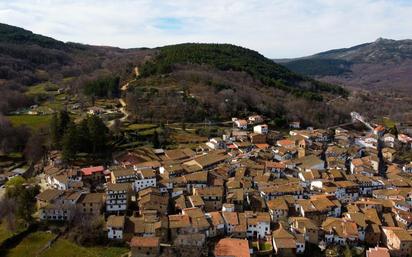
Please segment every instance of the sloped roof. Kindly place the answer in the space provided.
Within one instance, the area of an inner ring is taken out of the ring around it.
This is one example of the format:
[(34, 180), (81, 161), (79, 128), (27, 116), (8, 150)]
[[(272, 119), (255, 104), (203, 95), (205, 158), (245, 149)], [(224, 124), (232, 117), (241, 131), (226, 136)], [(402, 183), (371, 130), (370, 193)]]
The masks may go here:
[(234, 257), (250, 257), (248, 240), (229, 238), (225, 238), (220, 240), (217, 244), (215, 248), (215, 256), (220, 257), (225, 257), (229, 256)]

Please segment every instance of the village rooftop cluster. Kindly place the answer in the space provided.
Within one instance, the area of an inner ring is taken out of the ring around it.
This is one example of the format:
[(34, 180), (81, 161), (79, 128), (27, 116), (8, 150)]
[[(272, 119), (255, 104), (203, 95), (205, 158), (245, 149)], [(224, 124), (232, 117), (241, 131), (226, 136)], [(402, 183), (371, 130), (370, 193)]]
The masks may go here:
[(256, 115), (243, 119), (233, 119), (233, 128), (228, 130), (222, 137), (213, 138), (193, 149), (188, 148), (168, 150), (164, 149), (143, 148), (114, 154), (112, 165), (87, 167), (66, 167), (62, 164), (60, 152), (52, 152), (49, 156), (48, 165), (44, 170), (45, 187), (36, 198), (41, 221), (65, 221), (76, 215), (104, 216), (106, 223), (105, 233), (110, 240), (129, 242), (132, 256), (229, 256), (246, 257), (261, 254), (268, 256), (297, 256), (315, 248), (322, 251), (333, 245), (364, 248), (367, 257), (382, 256), (406, 257), (412, 255), (412, 163), (398, 162), (396, 157), (399, 149), (411, 149), (412, 139), (407, 128), (396, 135), (389, 133), (385, 127), (380, 126), (362, 131), (337, 127), (327, 130), (311, 128), (301, 128), (299, 122), (290, 122), (290, 131), (283, 133), (271, 130), (262, 116)]

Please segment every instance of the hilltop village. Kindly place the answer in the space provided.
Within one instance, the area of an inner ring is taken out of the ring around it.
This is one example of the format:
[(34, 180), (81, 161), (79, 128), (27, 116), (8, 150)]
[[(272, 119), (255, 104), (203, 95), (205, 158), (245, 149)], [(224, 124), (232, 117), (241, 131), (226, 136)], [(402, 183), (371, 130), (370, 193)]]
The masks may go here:
[[(158, 149), (148, 147), (114, 153), (112, 164), (81, 167), (64, 165), (59, 151), (50, 152), (45, 161), (47, 165), (36, 175), (41, 178), (41, 191), (36, 197), (39, 220), (44, 223), (57, 222), (69, 224), (103, 218), (105, 223), (101, 231), (111, 243), (127, 244), (130, 248), (130, 256), (316, 256), (338, 256), (349, 253), (355, 256), (389, 256), (406, 257), (412, 255), (412, 163), (397, 160), (398, 151), (411, 151), (412, 144), (411, 129), (406, 127), (392, 134), (382, 125), (364, 127), (363, 131), (338, 127), (327, 130), (312, 128), (301, 128), (299, 122), (290, 122), (289, 130), (282, 133), (268, 128), (263, 117), (255, 115), (242, 119), (233, 119), (233, 127), (226, 130), (222, 137), (211, 138), (206, 142), (192, 148)], [(5, 181), (20, 174), (3, 174)]]

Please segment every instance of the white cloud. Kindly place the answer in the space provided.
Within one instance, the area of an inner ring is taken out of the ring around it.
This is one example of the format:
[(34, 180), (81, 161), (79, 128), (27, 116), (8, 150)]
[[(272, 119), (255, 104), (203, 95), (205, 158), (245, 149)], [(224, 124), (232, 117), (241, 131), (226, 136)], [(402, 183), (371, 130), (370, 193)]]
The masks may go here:
[(397, 39), (412, 38), (412, 2), (407, 0), (235, 0), (177, 0), (171, 1), (151, 0), (118, 0), (114, 1), (98, 0), (0, 0), (0, 22), (18, 26), (65, 41), (71, 41), (92, 44), (126, 47), (151, 47), (184, 42), (208, 42), (231, 43), (254, 49), (269, 57), (293, 57), (307, 55), (334, 48), (346, 47), (374, 40), (379, 37), (384, 37)]

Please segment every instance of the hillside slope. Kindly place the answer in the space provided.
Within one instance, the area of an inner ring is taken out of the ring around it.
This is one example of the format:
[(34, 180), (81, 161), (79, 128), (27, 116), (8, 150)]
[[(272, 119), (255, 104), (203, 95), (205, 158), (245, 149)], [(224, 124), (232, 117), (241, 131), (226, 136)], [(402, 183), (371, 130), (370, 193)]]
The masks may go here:
[(140, 67), (141, 77), (131, 85), (131, 90), (128, 94), (128, 105), (130, 110), (139, 120), (188, 121), (202, 121), (206, 119), (227, 120), (234, 116), (243, 116), (256, 112), (267, 116), (281, 123), (287, 120), (299, 119), (310, 124), (323, 125), (345, 119), (345, 115), (326, 105), (327, 100), (339, 97), (346, 97), (348, 93), (340, 87), (314, 80), (305, 76), (298, 75), (284, 67), (275, 63), (254, 51), (233, 45), (223, 44), (181, 44), (157, 48), (151, 58)]
[[(126, 98), (130, 110), (138, 120), (163, 121), (182, 121), (227, 120), (234, 116), (242, 116), (254, 113), (264, 114), (273, 119), (275, 123), (283, 125), (289, 120), (298, 119), (309, 124), (325, 126), (346, 119), (349, 112), (337, 110), (326, 105), (327, 101), (342, 96), (346, 97), (349, 93), (340, 87), (299, 75), (251, 50), (229, 44), (184, 44), (151, 49), (122, 49), (111, 47), (92, 46), (73, 43), (66, 43), (16, 27), (0, 23), (0, 91), (1, 97), (0, 112), (7, 113), (21, 107), (27, 106), (38, 101), (26, 93), (30, 87), (36, 88), (40, 83), (49, 82), (61, 88), (71, 95), (83, 95), (85, 85), (99, 78), (115, 75), (122, 81), (129, 81), (132, 77), (134, 67), (139, 66), (141, 75), (131, 86)], [(91, 99), (86, 96), (81, 99)]]
[(130, 50), (110, 47), (103, 47), (93, 46), (71, 43), (65, 43), (51, 38), (36, 34), (24, 29), (4, 24), (0, 24), (0, 92), (1, 96), (0, 107), (0, 113), (6, 113), (20, 107), (26, 106), (34, 101), (28, 98), (24, 93), (28, 87), (44, 82), (51, 82), (61, 87), (69, 89), (74, 93), (78, 92), (80, 87), (83, 85), (83, 81), (106, 74), (117, 73), (124, 76), (130, 73), (134, 66), (140, 62), (146, 54), (147, 50), (134, 49)]
[(374, 42), (360, 45), (348, 48), (332, 50), (306, 57), (294, 59), (279, 60), (279, 63), (298, 73), (311, 76), (326, 82), (342, 84), (350, 87), (367, 89), (371, 90), (378, 89), (390, 89), (403, 90), (408, 92), (412, 91), (412, 58), (412, 40), (393, 40), (380, 38)]

